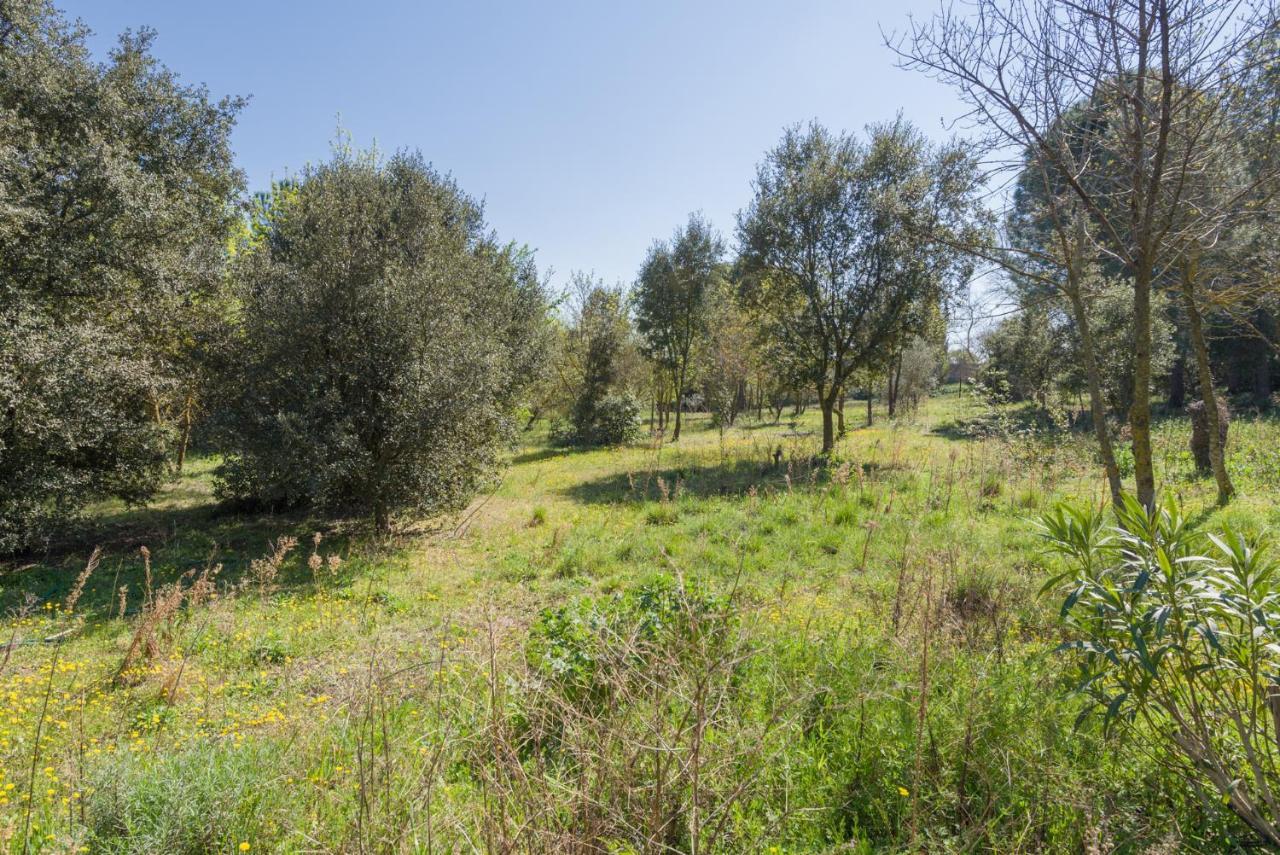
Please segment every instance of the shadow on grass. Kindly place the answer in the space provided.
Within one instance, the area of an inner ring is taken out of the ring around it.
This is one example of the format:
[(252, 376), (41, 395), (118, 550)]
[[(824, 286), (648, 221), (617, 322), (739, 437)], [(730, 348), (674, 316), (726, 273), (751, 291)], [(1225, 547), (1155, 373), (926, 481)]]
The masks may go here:
[(787, 477), (790, 473), (792, 489), (801, 489), (827, 480), (821, 473), (821, 463), (817, 461), (793, 461), (789, 467), (785, 460), (777, 465), (756, 460), (738, 459), (719, 465), (689, 466), (674, 466), (656, 470), (616, 474), (603, 478), (574, 485), (565, 489), (563, 494), (578, 502), (588, 504), (611, 504), (640, 501), (655, 501), (663, 498), (664, 485), (669, 496), (722, 497), (740, 497), (748, 494), (753, 486), (760, 492), (787, 490)]
[(153, 591), (211, 565), (223, 565), (217, 579), (219, 587), (240, 582), (248, 574), (251, 561), (270, 555), (273, 541), (282, 536), (296, 537), (299, 544), (287, 560), (276, 583), (281, 590), (305, 588), (313, 582), (307, 563), (315, 531), (324, 532), (320, 553), (347, 555), (352, 536), (342, 528), (334, 535), (334, 523), (317, 521), (304, 512), (276, 513), (241, 513), (212, 501), (191, 507), (128, 509), (89, 520), (73, 537), (60, 542), (45, 553), (20, 557), (0, 563), (0, 613), (11, 615), (33, 606), (65, 601), (95, 546), (102, 546), (101, 562), (85, 585), (77, 610), (90, 625), (118, 614), (121, 586), (125, 586), (126, 614), (137, 613), (147, 587), (146, 570), (140, 547), (149, 549)]
[(600, 446), (561, 446), (547, 445), (542, 447), (532, 448), (512, 457), (510, 462), (514, 465), (533, 463), (570, 456), (590, 451), (600, 450)]
[(793, 431), (798, 423), (793, 421), (789, 422), (786, 419), (772, 420), (767, 419), (762, 421), (758, 420), (753, 420), (745, 424), (739, 422), (734, 425), (734, 429), (750, 432), (787, 427)]
[[(1054, 421), (1046, 411), (1031, 402), (964, 418), (959, 418), (936, 425), (931, 431), (934, 435), (953, 440), (979, 440), (1001, 435), (1064, 433), (1064, 427), (1059, 423)], [(1091, 430), (1087, 419), (1078, 419), (1065, 429), (1069, 433), (1083, 433)]]
[[(1067, 424), (1056, 421), (1042, 408), (1030, 401), (979, 414), (941, 423), (933, 428), (932, 433), (949, 439), (964, 440), (981, 439), (995, 435), (1033, 432), (1043, 435), (1053, 434), (1092, 435), (1092, 415), (1085, 409), (1070, 409)], [(1171, 425), (1189, 425), (1189, 417), (1183, 408), (1170, 408), (1164, 402), (1153, 402), (1152, 429), (1156, 430)], [(1110, 413), (1107, 420), (1115, 433), (1121, 430), (1128, 420), (1123, 414)], [(1275, 417), (1249, 409), (1242, 409), (1237, 416), (1278, 421)]]

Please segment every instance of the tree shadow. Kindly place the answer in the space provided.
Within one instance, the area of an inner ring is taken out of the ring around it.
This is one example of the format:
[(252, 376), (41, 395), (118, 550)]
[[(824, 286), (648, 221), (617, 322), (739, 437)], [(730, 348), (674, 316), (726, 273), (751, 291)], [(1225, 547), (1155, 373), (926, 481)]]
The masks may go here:
[[(933, 435), (952, 440), (981, 440), (996, 436), (1060, 433), (1064, 432), (1063, 426), (1050, 417), (1046, 411), (1032, 403), (1027, 403), (966, 417), (961, 417), (937, 424), (930, 431)], [(1082, 433), (1089, 429), (1087, 420), (1077, 419), (1064, 429), (1069, 433)]]
[(639, 472), (626, 472), (576, 484), (564, 489), (562, 494), (582, 504), (613, 504), (690, 496), (702, 498), (713, 497), (741, 497), (749, 494), (753, 488), (758, 492), (806, 489), (828, 481), (821, 458), (783, 460), (778, 463), (739, 458), (718, 464), (673, 466)]
[(513, 465), (533, 463), (570, 455), (578, 450), (570, 447), (545, 446), (541, 448), (525, 451), (512, 457), (510, 461)]
[(575, 454), (580, 454), (586, 452), (600, 451), (600, 445), (544, 445), (540, 448), (532, 448), (511, 458), (512, 465), (520, 465), (520, 463), (538, 463), (559, 457), (571, 457)]
[(103, 548), (98, 566), (86, 581), (77, 608), (87, 628), (120, 614), (122, 586), (124, 590), (124, 614), (137, 614), (148, 588), (148, 569), (141, 548), (149, 550), (151, 592), (185, 578), (187, 582), (207, 567), (222, 566), (216, 578), (218, 588), (239, 583), (249, 575), (252, 561), (269, 555), (278, 537), (296, 537), (297, 545), (282, 567), (276, 585), (285, 591), (308, 587), (314, 580), (306, 561), (313, 548), (313, 534), (322, 532), (319, 553), (347, 556), (354, 531), (348, 524), (318, 521), (302, 510), (282, 513), (245, 513), (211, 501), (194, 506), (179, 508), (133, 508), (88, 519), (75, 534), (57, 542), (42, 554), (21, 556), (0, 563), (0, 613), (12, 617), (67, 600), (95, 547)]

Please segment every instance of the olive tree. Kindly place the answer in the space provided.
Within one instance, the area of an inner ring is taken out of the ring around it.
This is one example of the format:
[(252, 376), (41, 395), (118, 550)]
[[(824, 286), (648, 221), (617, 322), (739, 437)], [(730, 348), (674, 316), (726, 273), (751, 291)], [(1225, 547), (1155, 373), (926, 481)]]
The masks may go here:
[(545, 300), (529, 252), (496, 243), (484, 225), (482, 206), (413, 153), (399, 153), (384, 162), (375, 155), (339, 150), (328, 163), (308, 169), (265, 220), (261, 241), (238, 256), (235, 270), (243, 307), (226, 358), (216, 431), (227, 458), (219, 473), (224, 496), (278, 506), (309, 504), (325, 511), (370, 514), (379, 530), (387, 530), (396, 512), (432, 513), (462, 507), (493, 472), (512, 430), (516, 406), (544, 342)]
[(142, 502), (161, 485), (182, 433), (177, 424), (183, 401), (196, 392), (189, 386), (194, 331), (208, 329), (223, 307), (225, 243), (242, 177), (234, 167), (228, 141), (240, 100), (212, 100), (203, 88), (184, 85), (152, 56), (150, 31), (124, 35), (104, 62), (95, 62), (86, 45), (87, 31), (64, 20), (46, 0), (8, 0), (0, 4), (0, 553), (39, 546), (89, 502), (110, 496)]
[(739, 413), (748, 403), (747, 388), (753, 369), (758, 369), (759, 356), (753, 346), (750, 318), (738, 303), (732, 283), (725, 277), (720, 277), (711, 293), (707, 312), (705, 338), (699, 353), (699, 371), (704, 399), (714, 424), (722, 433), (733, 425)]
[(677, 441), (681, 433), (683, 401), (696, 344), (707, 332), (707, 297), (717, 280), (725, 243), (704, 218), (693, 213), (685, 226), (678, 228), (669, 242), (655, 242), (646, 257), (637, 280), (634, 295), (635, 324), (644, 344), (646, 355), (668, 374), (675, 398), (675, 418), (671, 441)]
[(845, 134), (834, 134), (816, 123), (790, 128), (758, 169), (753, 201), (739, 216), (738, 231), (746, 301), (770, 337), (784, 344), (816, 391), (823, 418), (823, 453), (834, 447), (836, 409), (855, 370), (880, 371), (908, 336), (924, 332), (937, 306), (958, 290), (970, 269), (962, 254), (953, 249), (975, 221), (976, 165), (960, 145), (935, 148), (904, 120), (871, 127), (866, 143)]

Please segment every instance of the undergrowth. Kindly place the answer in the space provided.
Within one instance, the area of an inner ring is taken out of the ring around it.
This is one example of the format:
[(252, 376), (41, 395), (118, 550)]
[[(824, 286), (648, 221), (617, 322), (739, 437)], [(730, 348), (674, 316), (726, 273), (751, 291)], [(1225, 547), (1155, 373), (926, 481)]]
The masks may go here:
[[(151, 509), (100, 508), (83, 541), (3, 569), (6, 649), (0, 674), (0, 841), (7, 850), (183, 853), (253, 851), (453, 852), (1226, 851), (1250, 839), (1228, 807), (1188, 792), (1179, 779), (1086, 719), (1068, 661), (1054, 650), (1071, 638), (1053, 601), (1038, 594), (1050, 572), (1031, 521), (1060, 499), (1096, 504), (1106, 495), (1087, 437), (1058, 430), (1003, 430), (984, 408), (951, 389), (907, 420), (851, 430), (832, 459), (817, 459), (812, 412), (782, 425), (746, 421), (723, 435), (692, 418), (679, 444), (557, 451), (532, 434), (498, 489), (454, 522), (384, 540), (334, 520), (238, 515), (213, 503), (204, 459)], [(1276, 525), (1276, 426), (1270, 420), (1233, 422), (1229, 458), (1244, 498), (1219, 511), (1186, 452), (1186, 427), (1170, 420), (1155, 431), (1162, 481), (1187, 507), (1188, 525), (1260, 530)]]

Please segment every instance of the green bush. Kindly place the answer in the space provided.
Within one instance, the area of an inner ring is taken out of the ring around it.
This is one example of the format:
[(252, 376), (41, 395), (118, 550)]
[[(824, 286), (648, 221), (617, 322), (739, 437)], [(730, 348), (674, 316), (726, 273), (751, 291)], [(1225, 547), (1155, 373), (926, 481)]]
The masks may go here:
[(584, 599), (570, 605), (544, 611), (530, 633), (525, 655), (532, 670), (546, 679), (564, 686), (572, 696), (598, 687), (598, 668), (603, 663), (616, 670), (621, 661), (672, 651), (687, 643), (695, 633), (723, 623), (728, 617), (728, 604), (724, 597), (706, 591), (701, 586), (679, 582), (663, 576), (612, 597), (601, 600)]
[(56, 329), (26, 324), (0, 332), (0, 411), (11, 414), (0, 434), (0, 554), (36, 547), (72, 522), (90, 498), (115, 495), (130, 501), (143, 501), (154, 493), (167, 473), (170, 433), (149, 416), (148, 400), (157, 378), (148, 364), (119, 340), (90, 323)]
[(638, 399), (629, 392), (607, 394), (593, 403), (589, 410), (580, 415), (576, 414), (573, 423), (557, 423), (552, 426), (552, 441), (561, 445), (615, 446), (634, 441), (640, 435), (640, 405)]
[(463, 506), (494, 469), (511, 435), (519, 395), (539, 361), (546, 303), (529, 253), (492, 242), (479, 205), (414, 154), (397, 154), (384, 164), (373, 156), (339, 152), (330, 163), (308, 170), (261, 222), (236, 268), (243, 299), (242, 323), (226, 355), (216, 427), (220, 446), (227, 454), (219, 485), (224, 496), (272, 505), (312, 504), (322, 510), (370, 513), (381, 530), (398, 511), (429, 513)]
[(594, 419), (586, 434), (592, 444), (607, 445), (620, 445), (634, 440), (638, 437), (640, 429), (640, 408), (638, 400), (631, 393), (610, 394), (598, 403), (595, 409)]
[(191, 413), (200, 385), (193, 355), (208, 316), (222, 306), (224, 247), (242, 177), (232, 162), (229, 137), (240, 102), (232, 98), (214, 103), (203, 89), (184, 86), (151, 55), (151, 32), (126, 33), (104, 61), (95, 62), (85, 28), (62, 17), (47, 1), (28, 0), (0, 5), (0, 276), (0, 526), (0, 554), (37, 548), (71, 524), (87, 504), (109, 497), (138, 502), (152, 495), (167, 473), (166, 459), (181, 433), (168, 427)]

